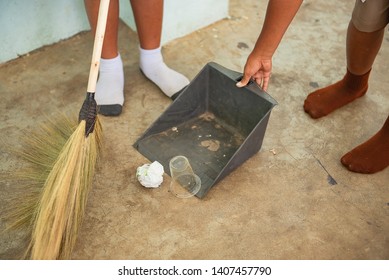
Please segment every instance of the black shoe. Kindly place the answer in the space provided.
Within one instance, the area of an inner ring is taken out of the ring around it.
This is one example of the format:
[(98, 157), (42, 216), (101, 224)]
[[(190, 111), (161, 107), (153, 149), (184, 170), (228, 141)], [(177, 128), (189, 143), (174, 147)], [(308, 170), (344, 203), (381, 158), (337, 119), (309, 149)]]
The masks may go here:
[(122, 105), (117, 104), (113, 104), (111, 105), (99, 105), (98, 113), (105, 116), (118, 116), (121, 114), (122, 110)]

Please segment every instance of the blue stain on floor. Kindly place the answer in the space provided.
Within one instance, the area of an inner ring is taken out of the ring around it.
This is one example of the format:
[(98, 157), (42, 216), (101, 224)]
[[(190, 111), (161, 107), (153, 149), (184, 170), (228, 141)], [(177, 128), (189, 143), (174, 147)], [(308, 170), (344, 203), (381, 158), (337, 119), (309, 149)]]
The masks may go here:
[(319, 159), (317, 159), (314, 155), (314, 157), (316, 160), (327, 174), (327, 179), (328, 183), (332, 186), (337, 185), (337, 181), (333, 178), (323, 165)]

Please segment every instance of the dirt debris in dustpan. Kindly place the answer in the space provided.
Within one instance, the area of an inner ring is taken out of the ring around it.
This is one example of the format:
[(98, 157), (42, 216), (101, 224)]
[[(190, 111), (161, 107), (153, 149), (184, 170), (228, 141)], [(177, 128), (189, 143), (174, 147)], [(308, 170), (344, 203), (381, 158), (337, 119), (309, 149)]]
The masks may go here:
[(219, 150), (220, 146), (220, 141), (216, 140), (205, 140), (201, 142), (201, 146), (205, 147), (209, 150), (214, 152), (218, 150)]
[(215, 119), (215, 115), (213, 113), (209, 112), (206, 112), (199, 116), (199, 119), (202, 119), (206, 121), (211, 121)]

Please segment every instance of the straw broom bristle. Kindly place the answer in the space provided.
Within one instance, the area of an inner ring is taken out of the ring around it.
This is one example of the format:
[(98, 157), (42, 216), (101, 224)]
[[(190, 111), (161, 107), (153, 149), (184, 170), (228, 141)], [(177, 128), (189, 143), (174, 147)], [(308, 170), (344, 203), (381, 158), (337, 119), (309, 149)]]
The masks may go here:
[(94, 132), (85, 137), (85, 121), (81, 121), (78, 127), (66, 143), (45, 182), (36, 212), (35, 218), (33, 222), (33, 229), (30, 247), (30, 252), (31, 259), (69, 259), (74, 246), (78, 232), (83, 216), (100, 148), (100, 142), (101, 126), (97, 119)]
[(14, 189), (10, 198), (13, 203), (8, 206), (2, 214), (3, 218), (7, 223), (6, 231), (24, 229), (28, 232), (32, 230), (31, 225), (43, 186), (53, 166), (66, 142), (75, 130), (78, 124), (77, 119), (60, 113), (59, 117), (52, 119), (47, 118), (46, 122), (41, 123), (37, 128), (31, 131), (25, 131), (22, 136), (22, 145), (20, 148), (8, 147), (10, 153), (19, 157), (23, 161), (19, 169), (6, 172), (0, 176), (0, 180), (4, 183), (11, 183)]
[(94, 132), (85, 137), (85, 121), (81, 121), (74, 131), (69, 120), (54, 122), (44, 126), (41, 131), (28, 138), (26, 148), (21, 154), (26, 160), (32, 163), (30, 169), (19, 172), (19, 180), (25, 180), (30, 182), (25, 195), (16, 208), (11, 211), (6, 220), (13, 221), (9, 228), (16, 228), (26, 226), (31, 233), (31, 240), (27, 252), (27, 256), (32, 259), (69, 259), (76, 240), (78, 230), (82, 220), (86, 204), (101, 146), (101, 125), (97, 117)]

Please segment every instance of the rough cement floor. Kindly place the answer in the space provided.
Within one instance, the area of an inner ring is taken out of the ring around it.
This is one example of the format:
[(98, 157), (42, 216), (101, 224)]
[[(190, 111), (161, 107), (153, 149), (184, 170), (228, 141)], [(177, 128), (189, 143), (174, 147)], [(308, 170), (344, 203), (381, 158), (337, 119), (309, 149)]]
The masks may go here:
[[(86, 214), (72, 258), (77, 259), (389, 259), (389, 169), (373, 175), (362, 175), (349, 172), (338, 162), (342, 155), (374, 134), (382, 125), (388, 114), (389, 33), (387, 33), (371, 74), (369, 91), (366, 96), (325, 118), (318, 120), (311, 119), (302, 110), (303, 101), (309, 92), (334, 82), (342, 77), (345, 71), (345, 35), (353, 4), (349, 1), (305, 1), (275, 55), (273, 74), (268, 92), (280, 103), (272, 112), (261, 150), (211, 190), (204, 199), (178, 199), (168, 192), (169, 177), (165, 174), (163, 186), (152, 190), (143, 188), (135, 178), (136, 167), (149, 162), (131, 146), (171, 102), (138, 71), (137, 35), (122, 24), (120, 28), (120, 49), (124, 62), (126, 100), (123, 113), (119, 118), (102, 117), (105, 143), (102, 166), (98, 171), (89, 198)], [(22, 164), (4, 149), (6, 145), (21, 145), (21, 131), (33, 129), (51, 115), (61, 110), (78, 112), (85, 95), (92, 45), (92, 38), (89, 31), (0, 66), (1, 172), (18, 168)], [(213, 61), (240, 72), (259, 32), (264, 16), (266, 1), (249, 0), (243, 5), (238, 0), (230, 0), (230, 17), (165, 45), (163, 52), (167, 64), (192, 79), (208, 61)], [(12, 259), (20, 257), (21, 232), (12, 232), (0, 237), (0, 259)], [(9, 201), (9, 194), (15, 191), (15, 186), (3, 183), (0, 187), (0, 211)], [(6, 226), (1, 220), (0, 231)]]

